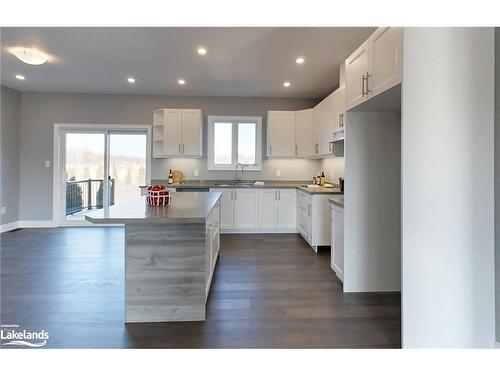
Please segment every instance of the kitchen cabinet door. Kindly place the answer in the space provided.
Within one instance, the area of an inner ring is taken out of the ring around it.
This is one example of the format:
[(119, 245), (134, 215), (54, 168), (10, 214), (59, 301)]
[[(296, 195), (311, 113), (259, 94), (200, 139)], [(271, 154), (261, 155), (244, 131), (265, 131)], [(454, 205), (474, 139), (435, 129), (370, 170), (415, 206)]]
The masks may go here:
[(402, 65), (403, 29), (396, 27), (380, 27), (371, 36), (369, 40), (370, 45), (369, 66), (370, 76), (368, 80), (368, 87), (371, 96), (374, 96), (402, 82)]
[(182, 135), (182, 109), (165, 109), (164, 112), (164, 152), (166, 156), (176, 156), (181, 155)]
[(323, 106), (323, 102), (321, 102), (313, 108), (313, 112), (312, 116), (313, 122), (313, 156), (316, 156), (320, 155), (320, 149), (322, 132), (323, 122), (323, 116), (322, 112)]
[(277, 195), (277, 225), (278, 229), (296, 230), (297, 226), (297, 194), (296, 189), (280, 189), (276, 191)]
[(295, 157), (295, 111), (269, 111), (267, 118), (267, 156), (271, 158), (274, 157)]
[(181, 152), (183, 156), (187, 156), (202, 157), (202, 112), (198, 109), (182, 109), (182, 135)]
[(320, 145), (320, 154), (323, 155), (331, 154), (333, 150), (330, 142), (333, 142), (333, 133), (336, 127), (337, 123), (337, 108), (338, 106), (336, 102), (338, 96), (335, 91), (324, 100), (324, 104), (322, 114), (322, 133)]
[(296, 111), (296, 157), (309, 157), (313, 155), (313, 110), (311, 109)]
[(345, 71), (346, 93), (346, 105), (347, 109), (353, 108), (366, 100), (366, 83), (364, 78), (369, 71), (369, 40), (367, 40), (350, 56), (345, 61)]
[(344, 210), (341, 208), (334, 205), (331, 205), (331, 250), (331, 267), (336, 273), (339, 279), (343, 281), (344, 269)]
[(221, 192), (222, 194), (219, 203), (220, 207), (219, 208), (219, 221), (221, 230), (228, 229), (232, 229), (234, 225), (234, 203), (233, 199), (234, 195), (233, 189), (210, 189), (210, 191), (217, 192)]
[(233, 229), (257, 229), (257, 189), (248, 189), (244, 188), (242, 189), (234, 189), (234, 214)]
[(269, 189), (260, 189), (258, 192), (258, 225), (259, 229), (276, 229), (277, 223), (277, 197), (278, 191), (275, 189)]

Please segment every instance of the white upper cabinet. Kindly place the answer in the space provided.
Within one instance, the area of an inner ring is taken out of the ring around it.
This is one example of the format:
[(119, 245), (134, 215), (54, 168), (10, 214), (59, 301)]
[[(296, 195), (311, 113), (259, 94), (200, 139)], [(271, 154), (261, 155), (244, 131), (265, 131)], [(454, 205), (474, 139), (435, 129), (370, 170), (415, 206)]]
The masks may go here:
[(191, 157), (201, 157), (202, 153), (202, 111), (198, 109), (160, 109), (153, 112), (153, 157), (159, 158), (180, 156)]
[(313, 156), (320, 156), (320, 149), (322, 132), (323, 124), (323, 102), (321, 102), (314, 107), (312, 112), (313, 132)]
[(313, 109), (307, 109), (305, 110), (297, 111), (296, 114), (296, 156), (299, 157), (309, 157), (313, 155)]
[(346, 59), (345, 64), (346, 97), (346, 104), (349, 109), (359, 104), (365, 100), (365, 75), (368, 74), (369, 62), (369, 50), (368, 52), (369, 41), (367, 40), (350, 56)]
[(402, 58), (403, 28), (384, 27), (378, 29), (350, 56), (345, 61), (346, 101), (346, 108), (350, 109), (402, 82)]
[(295, 131), (295, 111), (269, 111), (267, 117), (267, 155), (269, 158), (278, 157), (295, 157), (296, 152)]
[(394, 86), (402, 81), (402, 28), (385, 27), (377, 29), (372, 35), (369, 40), (370, 44), (369, 53), (370, 76), (368, 80), (368, 87), (371, 95), (374, 96)]
[(202, 114), (201, 110), (197, 109), (182, 109), (182, 155), (187, 156), (200, 157), (202, 154)]

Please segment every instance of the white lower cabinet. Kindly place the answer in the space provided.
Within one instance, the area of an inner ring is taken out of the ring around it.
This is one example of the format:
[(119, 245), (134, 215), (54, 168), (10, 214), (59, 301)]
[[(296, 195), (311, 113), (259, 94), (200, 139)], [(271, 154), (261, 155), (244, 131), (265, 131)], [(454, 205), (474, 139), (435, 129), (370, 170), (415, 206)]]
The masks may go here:
[(206, 235), (205, 239), (206, 249), (206, 257), (205, 261), (206, 267), (206, 292), (205, 299), (207, 299), (209, 294), (211, 284), (220, 248), (220, 200), (214, 207), (207, 218), (206, 223)]
[(253, 230), (257, 228), (257, 189), (248, 189), (210, 189), (210, 191), (221, 192), (222, 196), (220, 200), (220, 228), (222, 232), (234, 230)]
[(317, 252), (318, 246), (330, 246), (331, 242), (331, 227), (329, 217), (329, 204), (328, 200), (333, 196), (329, 194), (309, 194), (300, 190), (298, 191), (297, 208), (298, 231), (314, 250)]
[(296, 231), (297, 225), (297, 215), (296, 211), (297, 205), (297, 200), (296, 189), (260, 189), (258, 196), (258, 225), (259, 229), (268, 229), (274, 231)]
[(343, 282), (344, 276), (344, 210), (343, 208), (333, 204), (331, 204), (331, 250), (331, 267), (335, 272), (338, 278)]
[(255, 189), (251, 188), (229, 189), (210, 189), (210, 191), (221, 192), (222, 196), (220, 202), (220, 228), (221, 232), (246, 232), (250, 233), (255, 232), (263, 233), (268, 232), (297, 232), (297, 193), (295, 188), (275, 189), (267, 188)]

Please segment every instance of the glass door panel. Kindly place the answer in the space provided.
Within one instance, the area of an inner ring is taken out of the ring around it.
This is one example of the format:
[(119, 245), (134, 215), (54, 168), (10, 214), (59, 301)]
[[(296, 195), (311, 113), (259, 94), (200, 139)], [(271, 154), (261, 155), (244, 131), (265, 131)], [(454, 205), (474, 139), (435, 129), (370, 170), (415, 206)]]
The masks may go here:
[(85, 213), (103, 207), (104, 176), (105, 162), (105, 133), (65, 133), (65, 160), (64, 158), (65, 173), (64, 183), (65, 217), (68, 220), (84, 220)]
[(112, 205), (125, 202), (134, 197), (140, 196), (140, 192), (139, 185), (146, 185), (146, 175), (147, 137), (146, 133), (109, 133), (109, 204)]

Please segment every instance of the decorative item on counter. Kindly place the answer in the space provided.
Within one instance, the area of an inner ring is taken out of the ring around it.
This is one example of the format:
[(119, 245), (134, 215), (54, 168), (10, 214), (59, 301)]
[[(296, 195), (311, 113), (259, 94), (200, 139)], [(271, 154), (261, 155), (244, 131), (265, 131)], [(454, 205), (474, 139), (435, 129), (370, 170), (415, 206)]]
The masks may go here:
[(154, 206), (161, 206), (170, 205), (171, 201), (170, 191), (166, 187), (162, 185), (152, 185), (147, 188), (147, 193), (146, 200), (149, 205)]
[(324, 172), (322, 172), (320, 178), (320, 186), (323, 186), (325, 183), (325, 176)]
[(172, 169), (170, 169), (168, 179), (168, 183), (169, 185), (173, 184), (173, 180)]
[(173, 170), (172, 172), (173, 184), (182, 184), (184, 181), (184, 176), (182, 172), (178, 170)]

